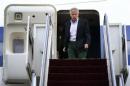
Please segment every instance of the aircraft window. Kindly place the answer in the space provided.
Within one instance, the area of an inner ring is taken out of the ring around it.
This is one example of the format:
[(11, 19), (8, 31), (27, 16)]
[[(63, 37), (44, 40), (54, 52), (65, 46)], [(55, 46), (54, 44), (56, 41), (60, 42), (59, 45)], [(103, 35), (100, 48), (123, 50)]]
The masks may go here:
[(24, 39), (14, 39), (13, 42), (13, 53), (24, 53)]

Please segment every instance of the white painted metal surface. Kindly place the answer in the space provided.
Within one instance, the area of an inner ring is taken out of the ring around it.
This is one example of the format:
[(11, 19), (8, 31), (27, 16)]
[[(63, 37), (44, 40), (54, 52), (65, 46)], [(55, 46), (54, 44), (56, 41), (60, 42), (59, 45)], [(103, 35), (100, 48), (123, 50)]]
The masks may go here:
[(34, 55), (33, 68), (35, 71), (36, 75), (39, 75), (40, 77), (41, 66), (42, 62), (43, 50), (44, 39), (45, 41), (44, 37), (45, 31), (45, 25), (43, 24), (35, 24), (34, 27), (36, 30), (36, 34), (35, 32), (36, 35), (34, 41)]
[(117, 75), (119, 75), (122, 68), (123, 68), (123, 64), (122, 59), (123, 58), (122, 53), (122, 25), (120, 24), (109, 24), (110, 31), (109, 29), (110, 43), (111, 45), (110, 46), (112, 50), (112, 55), (113, 59), (114, 63), (113, 61), (114, 65), (115, 73)]
[(3, 71), (3, 67), (0, 67), (0, 86), (31, 86), (28, 84), (5, 84), (2, 79), (3, 74), (2, 76)]
[[(42, 43), (44, 40), (45, 39), (41, 38), (44, 33), (44, 28), (40, 29), (35, 25), (40, 25), (40, 24), (44, 25), (46, 22), (46, 14), (50, 14), (52, 22), (53, 27), (52, 31), (53, 32), (52, 51), (52, 57), (57, 58), (57, 48), (56, 43), (57, 29), (56, 31), (57, 17), (56, 19), (57, 14), (56, 10), (53, 6), (49, 5), (9, 5), (5, 10), (5, 20), (4, 39), (4, 43), (3, 48), (4, 46), (3, 54), (4, 62), (3, 66), (4, 70), (3, 75), (3, 80), (5, 81), (9, 81), (13, 80), (14, 84), (16, 81), (16, 83), (22, 80), (25, 81), (29, 80), (26, 68), (28, 64), (33, 64), (33, 68), (36, 73), (39, 77), (40, 73), (41, 58), (42, 58), (41, 54)], [(32, 38), (32, 42), (34, 42), (34, 45), (31, 45), (34, 47), (33, 50), (35, 53), (33, 54), (31, 46), (29, 36), (31, 35), (28, 33), (31, 33), (33, 40)], [(15, 43), (14, 40), (16, 40), (17, 46), (13, 44)], [(17, 52), (17, 48), (22, 51)], [(23, 42), (23, 44), (21, 44), (21, 39)], [(28, 32), (31, 31), (33, 32)]]

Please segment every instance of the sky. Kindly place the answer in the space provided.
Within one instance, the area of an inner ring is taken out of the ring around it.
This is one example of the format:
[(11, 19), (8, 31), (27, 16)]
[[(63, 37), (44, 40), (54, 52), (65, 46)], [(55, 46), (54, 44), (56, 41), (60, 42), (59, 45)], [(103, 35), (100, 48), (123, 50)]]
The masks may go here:
[(130, 0), (0, 0), (0, 26), (4, 26), (4, 11), (5, 7), (9, 5), (10, 4), (51, 4), (55, 6), (57, 10), (62, 10), (69, 9), (73, 7), (76, 7), (80, 9), (86, 9), (84, 10), (91, 9), (95, 9), (99, 11), (100, 15), (100, 24), (102, 25), (104, 14), (107, 14), (108, 16), (109, 23), (118, 23), (130, 25), (130, 12), (129, 8)]

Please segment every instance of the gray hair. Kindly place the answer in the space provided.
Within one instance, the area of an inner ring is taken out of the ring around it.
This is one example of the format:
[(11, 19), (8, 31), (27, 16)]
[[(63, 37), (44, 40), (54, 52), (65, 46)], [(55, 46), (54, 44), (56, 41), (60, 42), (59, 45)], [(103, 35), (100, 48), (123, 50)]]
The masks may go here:
[(79, 13), (79, 9), (77, 8), (71, 8), (70, 11), (70, 15), (72, 11), (77, 11), (75, 12)]

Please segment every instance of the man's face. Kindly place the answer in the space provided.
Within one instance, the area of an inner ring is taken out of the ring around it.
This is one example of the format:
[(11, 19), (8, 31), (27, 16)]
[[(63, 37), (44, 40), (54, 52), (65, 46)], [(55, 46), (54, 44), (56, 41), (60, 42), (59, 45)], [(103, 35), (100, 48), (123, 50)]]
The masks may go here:
[(77, 11), (73, 10), (70, 12), (70, 16), (72, 20), (72, 21), (76, 21), (79, 15), (79, 13)]

